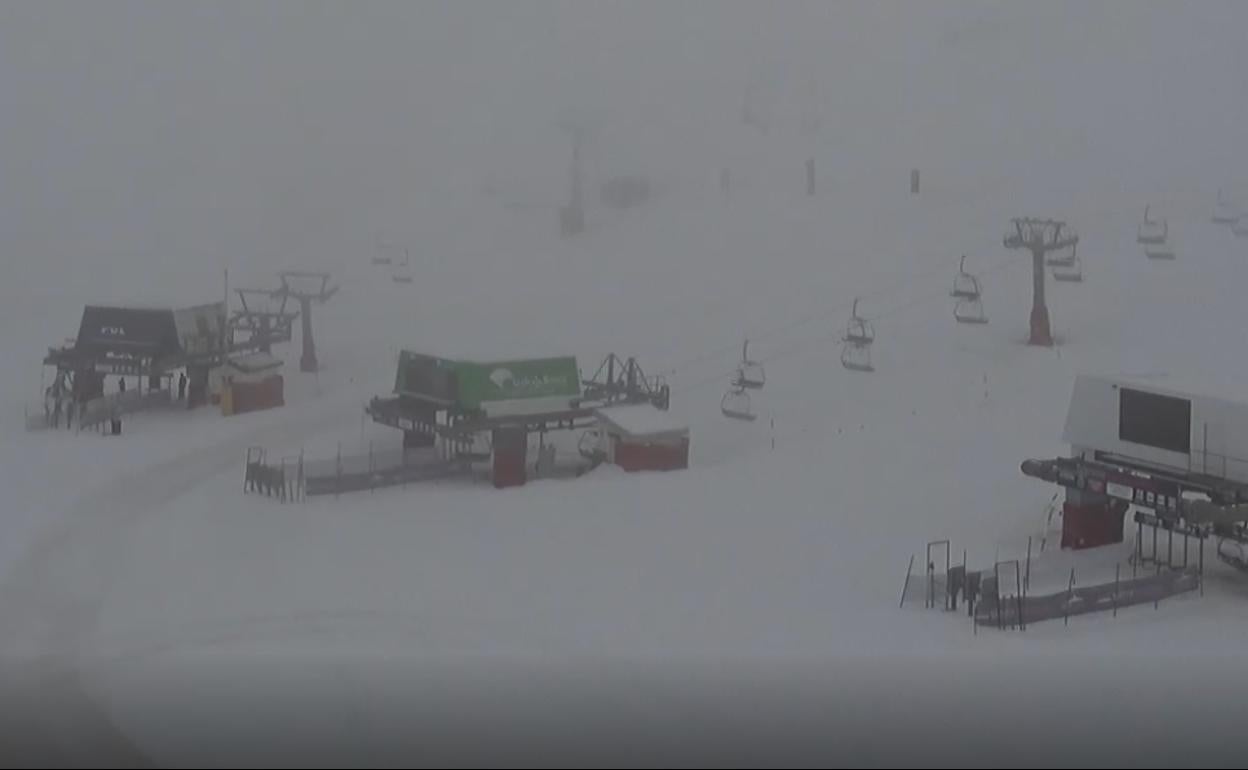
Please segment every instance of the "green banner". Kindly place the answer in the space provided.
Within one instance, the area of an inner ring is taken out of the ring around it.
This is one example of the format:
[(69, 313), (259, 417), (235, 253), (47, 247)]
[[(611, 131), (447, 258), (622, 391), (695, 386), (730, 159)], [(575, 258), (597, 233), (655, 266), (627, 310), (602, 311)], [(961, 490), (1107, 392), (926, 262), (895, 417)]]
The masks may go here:
[(575, 356), (554, 358), (482, 363), (457, 363), (454, 368), (457, 379), (458, 401), (463, 408), (480, 409), (482, 402), (561, 397), (574, 398), (580, 394), (579, 370)]
[(448, 405), (456, 402), (456, 394), (454, 370), (456, 363), (449, 360), (402, 350), (399, 358), (394, 389), (399, 394), (421, 398)]

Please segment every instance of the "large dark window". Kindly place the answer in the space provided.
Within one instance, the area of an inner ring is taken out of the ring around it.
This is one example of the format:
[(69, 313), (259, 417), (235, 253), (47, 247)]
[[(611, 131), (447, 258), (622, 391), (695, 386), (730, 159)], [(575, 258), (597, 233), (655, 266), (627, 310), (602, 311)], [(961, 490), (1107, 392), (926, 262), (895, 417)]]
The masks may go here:
[(1190, 451), (1191, 417), (1191, 402), (1187, 399), (1159, 395), (1120, 387), (1119, 439), (1187, 455)]

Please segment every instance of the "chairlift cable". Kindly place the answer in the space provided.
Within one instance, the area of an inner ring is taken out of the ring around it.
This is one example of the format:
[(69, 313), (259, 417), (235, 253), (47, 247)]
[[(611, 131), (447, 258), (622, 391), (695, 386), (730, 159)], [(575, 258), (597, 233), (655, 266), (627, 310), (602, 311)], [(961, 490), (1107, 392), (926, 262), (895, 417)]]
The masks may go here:
[[(896, 307), (868, 316), (862, 316), (863, 320), (870, 322), (901, 315), (926, 303), (949, 298), (947, 290), (942, 289), (916, 296), (911, 300)], [(759, 364), (767, 364), (799, 354), (807, 348), (816, 344), (824, 344), (830, 339), (843, 337), (845, 329), (839, 329), (804, 341), (756, 359)], [(732, 369), (685, 384), (673, 384), (673, 391), (686, 392), (695, 391), (714, 383), (722, 383), (725, 377), (731, 376), (736, 370), (736, 366)], [(1023, 263), (1012, 257), (1007, 257), (981, 272), (979, 276), (986, 276), (1008, 267), (1017, 267)], [(836, 303), (818, 316), (823, 317), (831, 315), (833, 310), (843, 311), (847, 306), (852, 306), (853, 300)], [(888, 293), (882, 290), (871, 294), (860, 295), (859, 300)], [(938, 272), (934, 270), (927, 273), (922, 277), (933, 276)], [(807, 321), (790, 324), (793, 329)], [(768, 334), (779, 333), (779, 328)], [(752, 341), (760, 338), (753, 335)], [(813, 316), (808, 320), (814, 320)]]

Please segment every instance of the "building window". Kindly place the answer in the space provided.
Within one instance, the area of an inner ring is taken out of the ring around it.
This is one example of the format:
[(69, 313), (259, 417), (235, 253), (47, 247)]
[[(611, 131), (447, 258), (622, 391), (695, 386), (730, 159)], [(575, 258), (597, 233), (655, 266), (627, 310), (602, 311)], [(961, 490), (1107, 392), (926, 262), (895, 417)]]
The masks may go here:
[(1186, 454), (1190, 453), (1191, 402), (1187, 399), (1166, 396), (1120, 387), (1119, 439), (1168, 451)]

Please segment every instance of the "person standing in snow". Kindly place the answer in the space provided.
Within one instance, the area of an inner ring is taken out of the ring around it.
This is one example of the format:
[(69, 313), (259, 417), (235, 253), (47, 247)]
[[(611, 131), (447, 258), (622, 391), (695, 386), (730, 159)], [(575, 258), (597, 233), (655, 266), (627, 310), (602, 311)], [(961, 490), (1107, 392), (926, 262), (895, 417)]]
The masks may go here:
[(126, 381), (124, 376), (120, 378), (119, 385), (119, 393), (124, 394), (126, 391)]
[(178, 386), (178, 400), (181, 401), (185, 399), (187, 384), (188, 380), (184, 371), (179, 375)]

